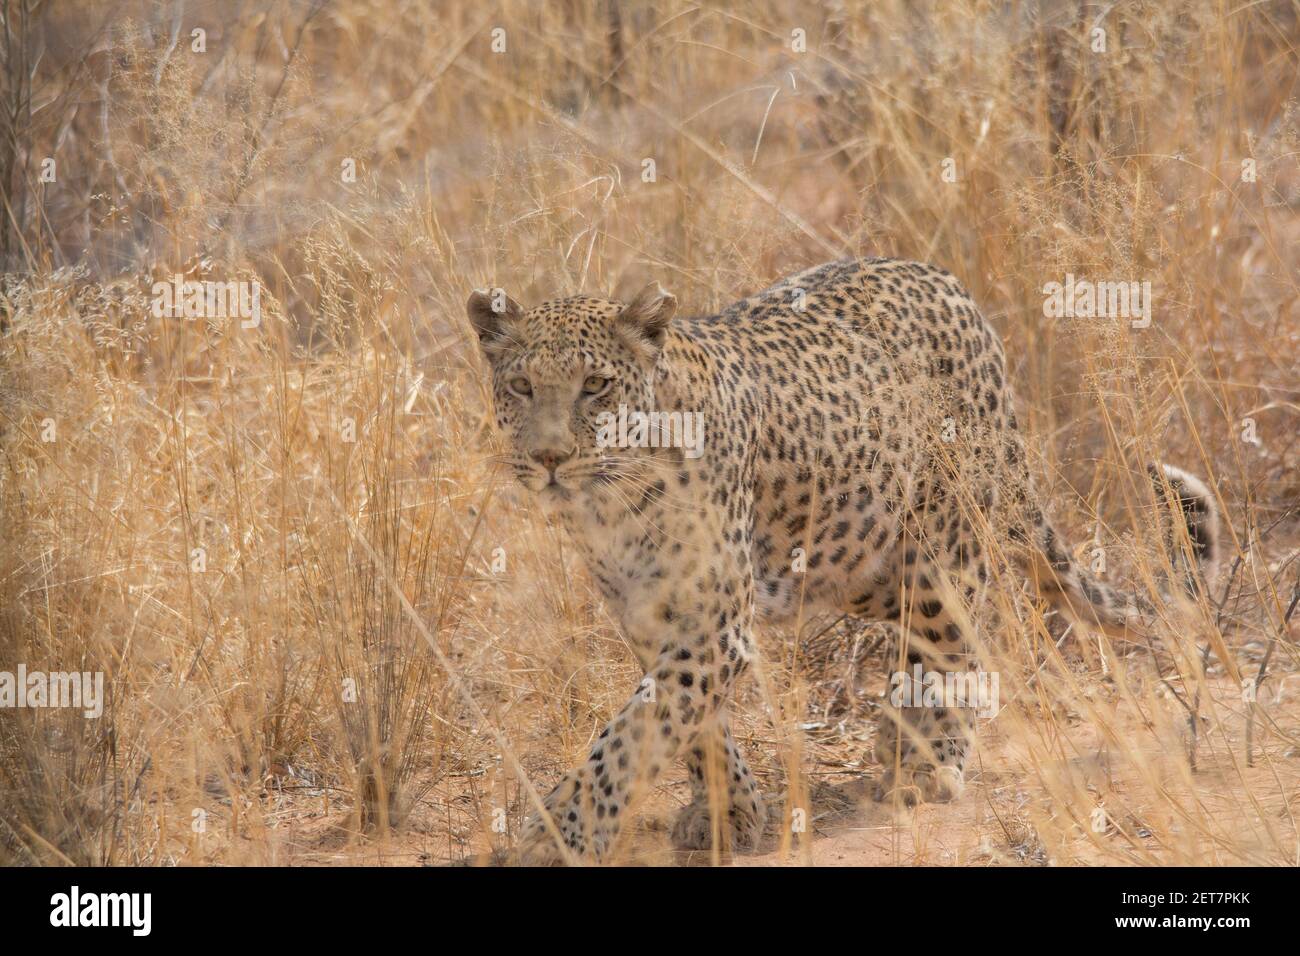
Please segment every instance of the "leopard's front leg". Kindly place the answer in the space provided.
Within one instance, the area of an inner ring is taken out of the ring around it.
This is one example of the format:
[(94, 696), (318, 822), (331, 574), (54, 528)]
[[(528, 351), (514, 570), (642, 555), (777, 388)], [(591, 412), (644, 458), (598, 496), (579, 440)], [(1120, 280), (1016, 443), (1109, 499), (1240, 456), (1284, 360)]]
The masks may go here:
[(767, 817), (766, 807), (756, 781), (732, 735), (724, 712), (698, 735), (686, 754), (686, 763), (690, 773), (693, 799), (675, 818), (672, 831), (673, 844), (683, 849), (709, 849), (716, 844), (721, 850), (754, 851), (759, 847)]
[[(569, 772), (543, 801), (567, 849), (576, 857), (607, 858), (632, 803), (645, 794), (683, 749), (693, 744), (702, 727), (710, 725), (730, 696), (736, 680), (748, 664), (752, 646), (748, 608), (718, 606), (711, 614), (677, 613), (670, 602), (666, 607), (663, 644), (637, 691), (602, 732), (583, 765)], [(534, 815), (526, 822), (520, 845), (521, 862), (531, 864), (561, 863), (565, 857), (540, 815)]]

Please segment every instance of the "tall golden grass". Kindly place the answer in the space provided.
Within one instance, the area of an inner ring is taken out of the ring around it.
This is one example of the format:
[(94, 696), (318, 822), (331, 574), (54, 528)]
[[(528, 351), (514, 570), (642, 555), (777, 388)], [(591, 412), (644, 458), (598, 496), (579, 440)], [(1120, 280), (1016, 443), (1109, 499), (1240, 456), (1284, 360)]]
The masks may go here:
[[(0, 863), (149, 865), (455, 861), (505, 850), (536, 798), (581, 754), (641, 676), (563, 538), (490, 463), (489, 396), (462, 307), (472, 286), (500, 285), (525, 304), (582, 290), (619, 294), (654, 276), (694, 312), (713, 310), (792, 271), (840, 255), (893, 255), (939, 262), (963, 279), (1003, 337), (1041, 494), (1088, 562), (1103, 551), (1108, 580), (1153, 592), (1167, 567), (1140, 475), (1147, 460), (1166, 459), (1210, 478), (1225, 515), (1223, 570), (1199, 600), (1163, 605), (1158, 639), (1134, 650), (1062, 626), (1017, 580), (998, 581), (999, 631), (986, 640), (1006, 704), (983, 735), (967, 799), (909, 814), (861, 803), (885, 662), (879, 627), (816, 619), (763, 637), (762, 679), (742, 689), (736, 725), (778, 817), (764, 862), (1298, 864), (1300, 688), (1296, 681), (1300, 218), (1299, 9), (1294, 3), (797, 3), (792, 0), (398, 4), (361, 0), (224, 4), (3, 0), (3, 295), (0, 299), (0, 670), (103, 671), (109, 700), (98, 721), (64, 710), (0, 709)], [(1152, 283), (1152, 325), (1045, 318), (1043, 285), (1071, 275)], [(174, 275), (260, 283), (261, 325), (153, 316), (151, 284)], [(676, 863), (654, 821), (687, 797), (680, 773), (659, 787), (617, 859)]]

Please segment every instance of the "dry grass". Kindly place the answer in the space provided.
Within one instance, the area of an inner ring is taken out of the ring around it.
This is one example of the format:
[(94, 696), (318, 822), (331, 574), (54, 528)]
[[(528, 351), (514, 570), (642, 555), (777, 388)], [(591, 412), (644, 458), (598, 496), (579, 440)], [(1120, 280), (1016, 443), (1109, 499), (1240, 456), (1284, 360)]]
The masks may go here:
[[(764, 633), (763, 679), (742, 689), (737, 731), (785, 822), (810, 809), (809, 833), (778, 827), (764, 862), (1279, 864), (1300, 862), (1300, 655), (1297, 650), (1300, 195), (1300, 9), (1293, 0), (1252, 3), (803, 4), (788, 2), (390, 4), (385, 2), (91, 3), (2, 0), (11, 37), (4, 48), (3, 243), (0, 355), (0, 669), (104, 671), (110, 694), (98, 721), (59, 710), (0, 710), (0, 862), (155, 864), (447, 861), (507, 847), (532, 799), (582, 754), (640, 676), (565, 541), (492, 466), (481, 362), (461, 315), (470, 287), (500, 284), (525, 303), (581, 289), (623, 293), (653, 275), (700, 313), (800, 268), (844, 253), (938, 261), (964, 280), (1003, 336), (1042, 495), (1082, 549), (1105, 548), (1109, 579), (1151, 589), (1165, 563), (1134, 476), (1154, 457), (1211, 477), (1226, 515), (1224, 571), (1203, 600), (1164, 608), (1157, 641), (1128, 651), (1061, 628), (1015, 580), (1003, 580), (998, 637), (989, 642), (1007, 706), (983, 733), (972, 789), (960, 804), (901, 814), (860, 801), (884, 667), (877, 628), (811, 619), (796, 634)], [(1067, 275), (1150, 281), (1156, 301), (1151, 327), (1044, 318), (1042, 286)], [(150, 283), (176, 273), (261, 283), (262, 324), (153, 317)], [(621, 859), (694, 862), (669, 852), (653, 822), (687, 793), (676, 775), (657, 791)], [(1106, 29), (1106, 53), (1091, 50), (1095, 24)]]

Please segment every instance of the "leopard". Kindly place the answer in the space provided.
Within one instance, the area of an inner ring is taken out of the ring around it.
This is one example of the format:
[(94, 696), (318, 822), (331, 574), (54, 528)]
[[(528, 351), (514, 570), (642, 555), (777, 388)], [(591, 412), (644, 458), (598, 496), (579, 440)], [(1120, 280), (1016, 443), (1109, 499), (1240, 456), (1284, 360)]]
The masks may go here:
[[(524, 309), (501, 287), (473, 289), (465, 309), (491, 381), (492, 420), (505, 449), (497, 462), (568, 535), (645, 676), (574, 767), (563, 775), (519, 829), (518, 860), (537, 865), (610, 860), (637, 802), (679, 761), (685, 764), (693, 796), (670, 827), (675, 847), (746, 852), (759, 848), (767, 822), (767, 803), (730, 727), (738, 683), (760, 663), (754, 630), (828, 613), (884, 624), (897, 636), (886, 656), (893, 676), (923, 667), (970, 673), (981, 666), (980, 610), (1007, 561), (1039, 596), (1069, 619), (1117, 636), (1151, 626), (1152, 597), (1110, 585), (1077, 558), (1037, 500), (1001, 338), (957, 279), (943, 267), (879, 256), (838, 260), (800, 271), (715, 313), (679, 317), (676, 297), (653, 281), (628, 301), (588, 294), (561, 297)], [(908, 806), (959, 799), (975, 741), (976, 710), (971, 701), (888, 695), (867, 758), (882, 766), (872, 795)], [(1182, 557), (1190, 588), (1213, 568), (1218, 545), (1216, 497), (1201, 479), (1170, 464), (1150, 464), (1150, 486), (1171, 517), (1170, 562)], [(678, 418), (698, 425), (689, 442)]]

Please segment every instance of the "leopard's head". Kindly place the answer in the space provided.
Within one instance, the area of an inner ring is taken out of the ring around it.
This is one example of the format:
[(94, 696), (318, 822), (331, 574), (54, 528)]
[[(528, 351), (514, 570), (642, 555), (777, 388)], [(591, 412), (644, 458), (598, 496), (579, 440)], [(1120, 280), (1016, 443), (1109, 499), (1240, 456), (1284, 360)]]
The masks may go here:
[(549, 301), (526, 311), (501, 290), (476, 290), (467, 301), (467, 313), (491, 369), (496, 423), (508, 445), (507, 461), (520, 481), (531, 490), (564, 499), (580, 488), (614, 481), (637, 470), (639, 450), (610, 446), (607, 427), (622, 405), (631, 410), (654, 409), (656, 368), (676, 306), (676, 298), (653, 283), (628, 303), (585, 295)]

